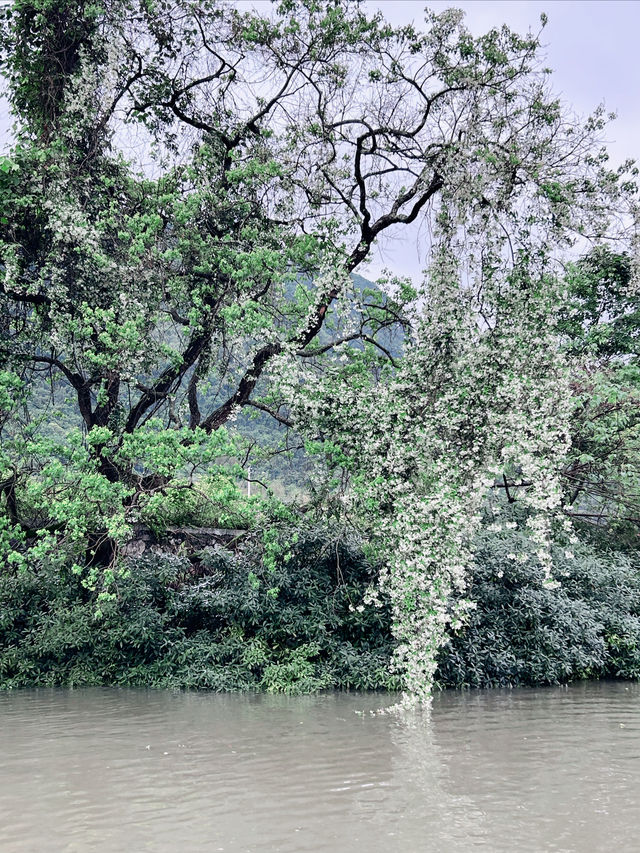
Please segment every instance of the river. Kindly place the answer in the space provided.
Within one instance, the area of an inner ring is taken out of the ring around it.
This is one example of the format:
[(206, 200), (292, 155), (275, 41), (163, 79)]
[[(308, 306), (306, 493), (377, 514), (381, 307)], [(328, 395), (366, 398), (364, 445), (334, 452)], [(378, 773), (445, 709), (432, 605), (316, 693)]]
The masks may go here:
[(559, 688), (438, 694), (430, 711), (397, 715), (378, 712), (395, 700), (388, 695), (331, 693), (307, 697), (229, 695), (117, 689), (31, 690), (0, 693), (0, 850), (4, 853), (85, 853), (90, 850), (111, 853), (224, 851), (228, 853), (303, 853), (352, 853), (456, 853), (460, 851), (555, 851), (635, 853), (640, 847), (640, 684), (601, 682)]

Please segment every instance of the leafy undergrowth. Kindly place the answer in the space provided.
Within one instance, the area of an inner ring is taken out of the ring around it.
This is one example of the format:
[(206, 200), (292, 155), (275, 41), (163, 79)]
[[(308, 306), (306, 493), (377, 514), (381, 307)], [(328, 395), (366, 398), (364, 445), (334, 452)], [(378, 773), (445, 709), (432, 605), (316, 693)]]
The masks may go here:
[(77, 575), (45, 568), (0, 578), (0, 685), (6, 688), (40, 685), (137, 685), (222, 691), (257, 690), (303, 694), (325, 688), (358, 689), (395, 689), (400, 685), (388, 669), (391, 646), (388, 611), (361, 603), (363, 591), (374, 579), (372, 570), (357, 547), (312, 535), (300, 536), (277, 560), (254, 538), (235, 554), (221, 549), (204, 549), (197, 564), (171, 554), (149, 554), (129, 564), (125, 573), (117, 577), (115, 599), (100, 604), (102, 615), (96, 619), (95, 593), (88, 592)]
[[(131, 561), (115, 581), (115, 599), (100, 602), (101, 616), (96, 616), (98, 591), (86, 588), (80, 575), (51, 565), (0, 575), (0, 687), (114, 685), (201, 689), (220, 691), (253, 690), (304, 694), (323, 689), (399, 689), (399, 679), (388, 671), (393, 646), (389, 608), (364, 604), (365, 593), (377, 575), (357, 545), (321, 530), (306, 532), (286, 530), (273, 537), (252, 533), (236, 553), (219, 548), (206, 548), (196, 559), (156, 552)], [(475, 575), (470, 592), (477, 605), (464, 629), (451, 636), (440, 657), (438, 683), (443, 687), (555, 684), (590, 677), (640, 678), (640, 572), (634, 553), (606, 553), (584, 543), (574, 547), (572, 556), (563, 548), (554, 548), (554, 573), (560, 584), (556, 589), (544, 585), (544, 569), (536, 563), (535, 549), (521, 524), (499, 534), (484, 531), (477, 542)]]
[(479, 538), (476, 549), (476, 568), (470, 595), (477, 605), (463, 631), (451, 636), (440, 657), (439, 680), (442, 685), (460, 687), (482, 687), (557, 684), (579, 679), (609, 677), (628, 679), (640, 679), (640, 565), (634, 552), (606, 552), (582, 542), (568, 549), (557, 546), (553, 549), (554, 577), (559, 585), (544, 585), (544, 569), (537, 561), (535, 547), (528, 538), (521, 518), (515, 527), (498, 535), (485, 531)]

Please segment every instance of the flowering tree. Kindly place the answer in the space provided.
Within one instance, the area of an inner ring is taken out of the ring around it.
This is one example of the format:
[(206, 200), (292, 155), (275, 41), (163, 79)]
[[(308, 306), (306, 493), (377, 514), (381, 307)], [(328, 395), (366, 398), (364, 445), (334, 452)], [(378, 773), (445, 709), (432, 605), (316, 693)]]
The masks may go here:
[[(27, 471), (37, 473), (40, 505), (74, 465), (80, 473), (56, 503), (59, 524), (68, 526), (86, 506), (76, 534), (118, 538), (138, 505), (188, 466), (232, 452), (219, 431), (241, 407), (256, 407), (317, 437), (318, 429), (355, 477), (358, 505), (375, 519), (382, 542), (396, 553), (382, 582), (393, 597), (401, 661), (413, 690), (428, 688), (451, 589), (460, 583), (469, 560), (468, 541), (487, 478), (509, 463), (536, 474), (535, 500), (551, 509), (557, 504), (557, 487), (540, 460), (564, 448), (563, 380), (546, 320), (556, 297), (552, 259), (571, 246), (575, 234), (602, 238), (633, 188), (597, 147), (605, 116), (598, 112), (582, 126), (549, 95), (535, 36), (520, 37), (504, 27), (475, 40), (463, 26), (461, 12), (427, 13), (425, 30), (389, 27), (380, 16), (368, 18), (357, 2), (281, 0), (270, 18), (213, 0), (107, 0), (103, 2), (19, 0), (5, 13), (3, 65), (17, 122), (17, 143), (0, 165), (0, 271), (4, 411), (15, 420), (20, 395), (42, 371), (72, 394), (84, 432), (70, 449), (54, 449), (44, 464), (12, 427), (0, 474), (7, 530), (26, 532), (15, 496)], [(399, 282), (394, 292), (357, 295), (349, 277), (365, 263), (377, 239), (424, 219), (434, 236), (434, 263), (423, 292)], [(412, 330), (400, 365), (379, 336), (395, 322)]]
[[(473, 559), (471, 547), (490, 486), (516, 473), (530, 484), (523, 497), (532, 509), (529, 527), (551, 584), (550, 527), (559, 521), (562, 528), (560, 466), (569, 446), (568, 422), (572, 407), (567, 373), (558, 349), (554, 320), (560, 293), (553, 283), (519, 279), (503, 290), (498, 311), (490, 328), (482, 321), (480, 311), (489, 307), (485, 297), (480, 306), (474, 289), (462, 285), (458, 263), (445, 246), (437, 254), (427, 276), (401, 362), (376, 374), (371, 369), (372, 352), (354, 352), (345, 348), (323, 374), (303, 369), (285, 356), (279, 357), (280, 381), (293, 405), (292, 418), (310, 436), (319, 437), (331, 467), (346, 471), (348, 487), (342, 495), (342, 513), (366, 535), (383, 567), (379, 590), (391, 600), (397, 645), (395, 665), (404, 674), (407, 690), (423, 699), (428, 696), (437, 664), (437, 654), (450, 624), (459, 628), (464, 611), (459, 594), (465, 589)], [(372, 590), (367, 603), (378, 603), (378, 592)]]

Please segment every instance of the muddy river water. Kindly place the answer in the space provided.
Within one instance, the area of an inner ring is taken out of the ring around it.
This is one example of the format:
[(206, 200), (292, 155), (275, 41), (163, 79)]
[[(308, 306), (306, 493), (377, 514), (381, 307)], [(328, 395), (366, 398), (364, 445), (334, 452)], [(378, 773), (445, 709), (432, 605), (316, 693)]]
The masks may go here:
[(226, 695), (118, 689), (41, 690), (0, 693), (0, 852), (5, 853), (81, 853), (198, 852), (254, 853), (364, 851), (368, 853), (456, 853), (460, 851), (557, 851), (634, 853), (640, 849), (640, 684), (601, 682), (559, 688), (438, 694), (430, 711), (397, 715), (378, 712), (397, 700), (389, 695), (332, 693), (309, 697)]

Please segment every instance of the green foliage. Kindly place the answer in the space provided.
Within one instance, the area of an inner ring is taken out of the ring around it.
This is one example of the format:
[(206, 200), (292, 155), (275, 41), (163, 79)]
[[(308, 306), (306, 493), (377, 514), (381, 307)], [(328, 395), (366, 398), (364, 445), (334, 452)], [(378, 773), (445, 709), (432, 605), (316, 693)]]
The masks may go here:
[(249, 499), (241, 494), (237, 482), (229, 472), (225, 471), (215, 476), (210, 475), (189, 486), (177, 483), (175, 488), (162, 491), (150, 496), (141, 509), (138, 516), (140, 523), (161, 535), (170, 527), (188, 527), (238, 529), (250, 529), (261, 516), (262, 503), (261, 499)]
[[(133, 434), (117, 437), (109, 427), (94, 427), (87, 435), (74, 428), (59, 440), (40, 435), (37, 423), (4, 441), (0, 453), (0, 499), (4, 495), (0, 508), (14, 532), (12, 536), (0, 536), (0, 560), (19, 561), (24, 564), (50, 560), (52, 551), (61, 559), (67, 558), (81, 566), (102, 560), (112, 564), (118, 548), (131, 537), (133, 524), (141, 522), (159, 530), (171, 524), (197, 523), (214, 526), (249, 526), (256, 509), (242, 501), (237, 483), (241, 470), (231, 459), (238, 448), (224, 428), (209, 435), (201, 430), (165, 430), (153, 418)], [(104, 462), (108, 456), (133, 472), (127, 482), (113, 477)], [(96, 553), (100, 542), (108, 544), (108, 550), (101, 556)], [(29, 538), (29, 555), (25, 549), (25, 537)]]
[(289, 543), (281, 558), (265, 568), (260, 538), (254, 538), (237, 553), (207, 548), (196, 563), (166, 553), (145, 555), (114, 577), (115, 598), (100, 602), (101, 615), (96, 616), (96, 593), (88, 591), (76, 573), (50, 565), (0, 575), (0, 686), (119, 684), (229, 690), (248, 689), (291, 693), (308, 692), (329, 687), (366, 689), (398, 687), (398, 681), (387, 672), (391, 646), (388, 610), (360, 604), (366, 587), (376, 576), (355, 545), (327, 538), (327, 530), (318, 530), (293, 540), (289, 534), (282, 534)]
[(0, 12), (11, 25), (5, 27), (0, 45), (5, 60), (3, 70), (12, 90), (14, 108), (20, 117), (30, 119), (34, 131), (44, 136), (49, 134), (60, 112), (65, 92), (70, 80), (81, 64), (83, 53), (91, 51), (97, 60), (95, 37), (100, 13), (104, 14), (104, 7), (101, 3), (84, 0), (17, 0)]
[(475, 555), (476, 567), (469, 595), (477, 604), (464, 628), (451, 635), (441, 653), (437, 679), (442, 686), (479, 687), (554, 684), (585, 678), (614, 677), (633, 679), (640, 678), (640, 565), (637, 554), (599, 551), (585, 543), (567, 547), (553, 546), (554, 575), (559, 586), (544, 585), (544, 571), (526, 534), (525, 519), (521, 514), (516, 528), (498, 533), (485, 530), (479, 538)]
[[(552, 523), (563, 511), (559, 469), (566, 458), (570, 404), (585, 414), (565, 478), (576, 482), (574, 508), (595, 482), (601, 492), (634, 491), (636, 399), (607, 376), (571, 396), (555, 319), (563, 286), (552, 269), (579, 235), (614, 236), (634, 204), (629, 163), (612, 172), (599, 142), (607, 120), (601, 109), (581, 126), (550, 95), (538, 55), (539, 39), (500, 28), (474, 39), (456, 10), (426, 14), (427, 29), (393, 28), (354, 0), (284, 0), (271, 16), (212, 0), (18, 0), (1, 15), (0, 58), (16, 123), (15, 146), (0, 162), (0, 559), (12, 569), (2, 577), (10, 612), (36, 621), (8, 647), (45, 679), (169, 683), (282, 690), (387, 683), (388, 613), (360, 603), (365, 571), (349, 576), (349, 553), (319, 556), (319, 540), (283, 535), (289, 510), (278, 506), (279, 522), (218, 570), (211, 554), (160, 583), (164, 569), (144, 561), (123, 575), (117, 553), (140, 520), (160, 530), (174, 522), (256, 525), (255, 506), (241, 501), (236, 485), (250, 451), (221, 428), (250, 407), (302, 435), (308, 449), (323, 450), (333, 478), (314, 503), (366, 531), (381, 557), (379, 592), (391, 601), (396, 666), (414, 695), (428, 698), (439, 645), (465, 609), (449, 607), (467, 582), (471, 545), (488, 487), (517, 471), (524, 500), (539, 513), (531, 532), (543, 552)], [(570, 356), (632, 358), (638, 307), (625, 289), (628, 262), (602, 253), (576, 267), (563, 333)], [(418, 221), (434, 240), (423, 288), (390, 278), (383, 289), (365, 288), (355, 274), (386, 231)], [(50, 409), (28, 401), (45, 386), (73, 408), (69, 433), (48, 423)], [(29, 583), (49, 589), (48, 604), (21, 611), (18, 592), (37, 599)], [(390, 330), (401, 327), (408, 345), (399, 353)], [(22, 684), (18, 662), (5, 678)], [(141, 144), (129, 146), (132, 124)]]
[(573, 363), (572, 399), (574, 406), (571, 421), (571, 449), (565, 462), (563, 472), (568, 504), (577, 519), (584, 518), (607, 523), (609, 531), (616, 535), (635, 528), (640, 517), (640, 367), (634, 363), (621, 364), (582, 362)]
[[(297, 693), (328, 689), (398, 689), (401, 679), (389, 673), (393, 642), (389, 604), (364, 604), (377, 573), (358, 546), (324, 528), (298, 532), (286, 525), (251, 535), (235, 553), (215, 546), (190, 559), (168, 553), (146, 553), (115, 574), (109, 588), (89, 589), (84, 574), (50, 561), (0, 574), (0, 688), (54, 685), (130, 685), (217, 690), (252, 690)], [(560, 586), (545, 584), (545, 570), (539, 562), (522, 513), (515, 513), (499, 532), (486, 528), (477, 541), (475, 578), (469, 595), (478, 603), (462, 629), (452, 632), (440, 655), (437, 683), (445, 687), (555, 684), (588, 677), (640, 678), (640, 568), (635, 554), (602, 552), (587, 543), (553, 548), (554, 572)]]
[(632, 267), (631, 257), (624, 253), (616, 253), (604, 245), (593, 250), (578, 262), (569, 266), (567, 277), (569, 291), (568, 298), (560, 313), (559, 330), (565, 338), (567, 349), (574, 354), (587, 354), (598, 357), (637, 356), (640, 339), (640, 297), (635, 288), (630, 287)]
[(640, 518), (640, 466), (640, 367), (638, 363), (638, 342), (640, 334), (640, 302), (636, 285), (631, 280), (632, 262), (630, 257), (602, 246), (593, 250), (577, 263), (569, 266), (566, 282), (568, 288), (567, 299), (560, 311), (559, 330), (571, 373), (571, 386), (573, 409), (571, 420), (571, 448), (563, 468), (567, 502), (576, 518), (585, 518), (607, 523), (609, 531), (619, 535), (627, 535)]

